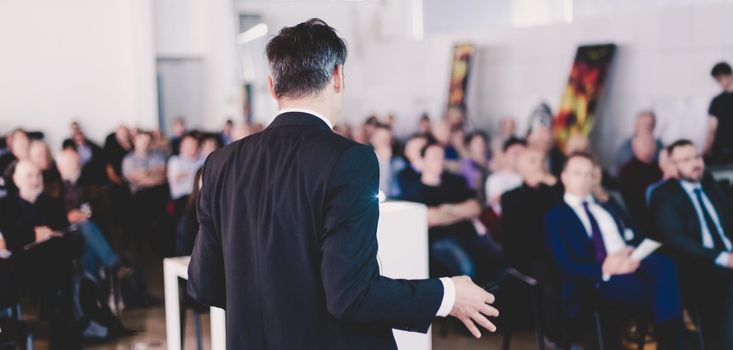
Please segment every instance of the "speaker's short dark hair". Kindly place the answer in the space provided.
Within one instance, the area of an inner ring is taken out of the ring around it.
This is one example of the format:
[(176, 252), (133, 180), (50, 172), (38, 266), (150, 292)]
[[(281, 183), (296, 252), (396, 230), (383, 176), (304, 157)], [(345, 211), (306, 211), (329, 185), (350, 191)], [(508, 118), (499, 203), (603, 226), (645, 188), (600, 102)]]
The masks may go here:
[(273, 80), (274, 90), (276, 97), (286, 97), (297, 98), (314, 95), (321, 91), (330, 81), (337, 66), (345, 63), (347, 52), (346, 44), (336, 33), (334, 29), (326, 24), (323, 20), (315, 18), (291, 27), (285, 27), (273, 38), (269, 41), (266, 47), (266, 52)]
[(716, 64), (712, 68), (711, 72), (711, 76), (715, 78), (726, 75), (733, 75), (733, 70), (732, 70), (730, 65), (726, 62), (720, 62)]
[(589, 160), (592, 164), (595, 167), (598, 163), (594, 155), (588, 152), (582, 151), (576, 151), (571, 153), (570, 153), (565, 160), (564, 164), (563, 165), (563, 172), (566, 169), (570, 161), (575, 158), (581, 158)]
[(681, 139), (672, 143), (666, 147), (666, 149), (668, 156), (672, 155), (674, 150), (677, 148), (685, 146), (690, 146), (690, 145), (694, 146), (694, 143), (688, 139)]

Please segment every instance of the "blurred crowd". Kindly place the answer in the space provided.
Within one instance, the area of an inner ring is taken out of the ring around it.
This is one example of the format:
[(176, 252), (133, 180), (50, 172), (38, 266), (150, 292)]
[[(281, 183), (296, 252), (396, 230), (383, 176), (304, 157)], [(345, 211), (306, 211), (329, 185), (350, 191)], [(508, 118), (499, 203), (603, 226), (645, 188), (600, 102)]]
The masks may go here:
[[(699, 310), (704, 318), (696, 327), (705, 329), (713, 348), (733, 348), (733, 205), (730, 200), (730, 183), (715, 181), (704, 165), (732, 162), (733, 82), (730, 66), (720, 63), (711, 72), (724, 91), (711, 103), (710, 135), (703, 150), (683, 139), (665, 146), (655, 135), (656, 118), (653, 111), (638, 112), (632, 134), (623, 142), (610, 169), (602, 167), (586, 135), (574, 135), (561, 147), (556, 140), (551, 119), (537, 119), (522, 133), (514, 117), (501, 117), (494, 134), (471, 128), (463, 110), (454, 107), (438, 118), (422, 115), (409, 138), (399, 139), (394, 132), (396, 117), (371, 115), (360, 125), (337, 124), (334, 132), (372, 147), (379, 162), (380, 190), (386, 198), (420, 202), (428, 207), (431, 276), (467, 275), (483, 283), (503, 279), (507, 266), (541, 282), (547, 303), (548, 333), (556, 342), (575, 341), (583, 334), (573, 334), (589, 311), (605, 309), (643, 311), (650, 324), (654, 324), (658, 339), (668, 349), (685, 348), (685, 310)], [(45, 319), (54, 324), (52, 338), (61, 349), (84, 338), (109, 338), (126, 331), (113, 315), (117, 308), (152, 303), (135, 271), (145, 268), (138, 255), (147, 248), (160, 257), (190, 254), (197, 231), (196, 202), (202, 167), (208, 154), (253, 133), (267, 132), (263, 125), (227, 122), (219, 132), (188, 131), (184, 118), (175, 119), (171, 134), (119, 126), (99, 145), (88, 138), (80, 124), (73, 122), (60, 151), (53, 155), (41, 132), (18, 128), (7, 133), (0, 147), (0, 264), (14, 264), (13, 274), (0, 274), (0, 285), (14, 286), (35, 296)], [(664, 247), (643, 260), (633, 256), (633, 247), (646, 237), (662, 242)], [(505, 298), (518, 316), (527, 303), (515, 295)], [(79, 288), (86, 283), (104, 297), (79, 296)], [(137, 286), (140, 292), (126, 290), (121, 281)], [(99, 303), (111, 306), (99, 311)]]

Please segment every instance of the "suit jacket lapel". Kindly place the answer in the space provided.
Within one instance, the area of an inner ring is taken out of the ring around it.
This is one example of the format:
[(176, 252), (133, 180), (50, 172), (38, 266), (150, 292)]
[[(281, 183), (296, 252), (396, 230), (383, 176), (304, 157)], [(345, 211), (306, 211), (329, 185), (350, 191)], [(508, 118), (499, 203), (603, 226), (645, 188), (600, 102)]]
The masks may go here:
[(710, 180), (707, 181), (703, 180), (702, 182), (702, 186), (706, 194), (713, 206), (716, 212), (718, 219), (726, 237), (731, 238), (730, 226), (727, 208), (724, 198), (721, 198), (721, 194), (715, 183)]
[(678, 202), (682, 210), (682, 213), (689, 213), (690, 218), (694, 224), (691, 233), (691, 235), (701, 243), (703, 242), (702, 236), (701, 225), (693, 200), (679, 182), (680, 181), (674, 181), (674, 186), (671, 187), (672, 190), (677, 192), (676, 198), (678, 198)]

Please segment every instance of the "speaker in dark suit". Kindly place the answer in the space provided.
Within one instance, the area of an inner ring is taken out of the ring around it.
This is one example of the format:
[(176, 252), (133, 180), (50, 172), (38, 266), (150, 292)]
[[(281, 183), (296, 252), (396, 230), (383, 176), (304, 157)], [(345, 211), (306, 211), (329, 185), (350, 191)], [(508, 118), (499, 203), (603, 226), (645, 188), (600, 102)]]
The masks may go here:
[(656, 188), (652, 193), (650, 207), (656, 231), (668, 249), (677, 259), (681, 274), (683, 289), (700, 308), (703, 324), (704, 333), (711, 348), (733, 349), (733, 256), (731, 252), (733, 247), (733, 206), (730, 200), (710, 175), (705, 173), (705, 164), (698, 150), (690, 141), (682, 140), (669, 145), (668, 150), (671, 160), (678, 172), (678, 179), (671, 179)]
[[(545, 218), (546, 239), (551, 255), (559, 270), (561, 278), (561, 296), (566, 316), (571, 321), (583, 320), (590, 307), (624, 310), (629, 314), (646, 314), (655, 322), (657, 335), (665, 349), (685, 349), (684, 332), (682, 326), (682, 307), (676, 269), (671, 259), (655, 253), (640, 262), (630, 255), (633, 247), (638, 241), (638, 237), (618, 213), (620, 209), (597, 201), (592, 198), (594, 162), (591, 156), (581, 152), (569, 156), (562, 174), (562, 180), (565, 190), (563, 202), (549, 211)], [(605, 338), (609, 340), (619, 340), (617, 335)]]
[(202, 186), (198, 200), (198, 218), (200, 226), (190, 263), (188, 290), (193, 298), (205, 304), (226, 308), (227, 349), (387, 349), (396, 347), (391, 329), (426, 332), (435, 316), (455, 315), (478, 333), (473, 321), (493, 331), (495, 327), (482, 315), (493, 316), (499, 313), (490, 306), (494, 297), (472, 283), (467, 277), (418, 280), (394, 280), (381, 276), (376, 256), (377, 250), (376, 230), (379, 212), (378, 197), (379, 171), (375, 153), (368, 147), (334, 134), (332, 127), (340, 112), (343, 88), (343, 65), (347, 52), (343, 41), (322, 20), (313, 20), (285, 29), (268, 43), (267, 54), (271, 66), (270, 89), (282, 110), (265, 130), (227, 146), (209, 156), (203, 168)]

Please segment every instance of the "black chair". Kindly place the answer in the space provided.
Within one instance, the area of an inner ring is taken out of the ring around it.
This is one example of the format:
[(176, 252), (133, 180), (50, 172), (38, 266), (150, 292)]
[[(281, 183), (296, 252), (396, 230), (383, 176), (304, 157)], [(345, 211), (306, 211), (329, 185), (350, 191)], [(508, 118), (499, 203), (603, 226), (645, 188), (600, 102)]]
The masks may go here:
[[(538, 350), (545, 350), (545, 338), (546, 332), (543, 321), (544, 310), (543, 303), (542, 286), (537, 279), (526, 275), (513, 268), (509, 267), (504, 270), (507, 277), (520, 283), (530, 289), (530, 297), (529, 304), (532, 305), (532, 309), (534, 328), (537, 346)], [(597, 349), (601, 350), (605, 350), (605, 340), (603, 334), (603, 319), (601, 309), (596, 307), (591, 312), (593, 324), (593, 330), (597, 343)], [(639, 322), (639, 332), (637, 342), (637, 346), (639, 350), (644, 349), (649, 322), (643, 317), (635, 316)], [(504, 329), (502, 343), (502, 350), (511, 350), (511, 341), (514, 331), (508, 324)], [(572, 337), (566, 328), (561, 347), (564, 348), (569, 348), (573, 341)], [(566, 327), (574, 322), (564, 321)]]
[(22, 315), (20, 305), (18, 301), (18, 294), (16, 288), (17, 284), (11, 262), (5, 259), (0, 259), (0, 349), (11, 348), (24, 348), (29, 350), (33, 350), (33, 342), (32, 333), (26, 323), (22, 321)]
[(33, 340), (32, 333), (29, 326), (21, 320), (21, 312), (20, 305), (16, 305), (0, 312), (0, 349), (13, 348), (17, 348), (29, 350), (33, 350)]
[[(504, 269), (505, 275), (506, 277), (519, 282), (530, 289), (531, 296), (529, 301), (532, 306), (532, 310), (537, 346), (539, 350), (545, 350), (545, 333), (542, 318), (543, 320), (542, 296), (539, 282), (534, 278), (528, 276), (513, 268), (509, 267)], [(502, 344), (502, 350), (508, 350), (511, 348), (511, 341), (514, 331), (508, 324), (503, 333)]]

